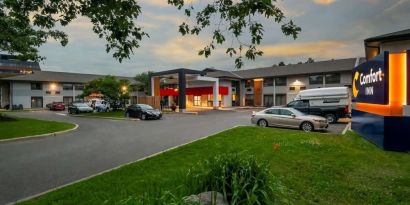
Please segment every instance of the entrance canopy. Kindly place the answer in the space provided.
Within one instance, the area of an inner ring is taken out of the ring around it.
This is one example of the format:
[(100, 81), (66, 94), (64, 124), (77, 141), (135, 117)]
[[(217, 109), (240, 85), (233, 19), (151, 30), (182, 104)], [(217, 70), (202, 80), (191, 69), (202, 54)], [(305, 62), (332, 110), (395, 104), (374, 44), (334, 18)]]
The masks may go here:
[[(186, 95), (192, 95), (196, 96), (207, 95), (213, 95), (213, 87), (196, 87), (192, 88), (186, 88)], [(164, 89), (160, 89), (160, 96), (178, 96), (179, 94), (179, 89), (165, 88)], [(224, 86), (219, 86), (219, 94), (222, 95), (228, 95), (229, 91), (229, 88)]]

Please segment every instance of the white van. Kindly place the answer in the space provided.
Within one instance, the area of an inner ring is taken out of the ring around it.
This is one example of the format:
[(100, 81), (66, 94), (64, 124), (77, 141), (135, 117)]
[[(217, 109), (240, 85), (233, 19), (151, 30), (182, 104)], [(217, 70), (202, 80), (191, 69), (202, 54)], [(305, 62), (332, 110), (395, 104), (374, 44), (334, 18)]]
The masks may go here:
[(293, 101), (288, 104), (287, 107), (291, 107), (296, 109), (307, 114), (323, 116), (327, 119), (329, 123), (336, 123), (339, 118), (348, 117), (350, 116), (350, 112), (351, 98), (349, 88), (345, 87), (331, 87), (329, 88), (322, 88), (312, 89), (300, 91)]

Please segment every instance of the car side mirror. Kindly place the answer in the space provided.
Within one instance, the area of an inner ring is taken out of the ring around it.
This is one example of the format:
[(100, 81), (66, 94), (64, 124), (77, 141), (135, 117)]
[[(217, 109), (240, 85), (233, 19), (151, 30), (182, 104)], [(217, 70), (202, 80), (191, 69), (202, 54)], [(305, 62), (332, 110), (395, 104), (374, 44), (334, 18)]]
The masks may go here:
[(292, 119), (293, 118), (296, 118), (296, 115), (295, 114), (291, 114)]

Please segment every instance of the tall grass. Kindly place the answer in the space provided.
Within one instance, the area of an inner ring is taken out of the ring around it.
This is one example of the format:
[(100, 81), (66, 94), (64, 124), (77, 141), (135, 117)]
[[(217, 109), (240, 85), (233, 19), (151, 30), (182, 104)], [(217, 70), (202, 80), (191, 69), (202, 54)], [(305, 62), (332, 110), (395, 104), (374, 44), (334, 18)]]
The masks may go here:
[(208, 191), (214, 191), (222, 193), (227, 202), (231, 205), (251, 205), (262, 204), (266, 205), (273, 204), (273, 193), (272, 182), (268, 164), (269, 163), (257, 161), (254, 156), (248, 156), (237, 154), (231, 154), (227, 155), (219, 156), (200, 162), (189, 170), (187, 174), (181, 174), (181, 178), (185, 177), (185, 180), (176, 179), (172, 180), (176, 182), (186, 181), (182, 184), (175, 184), (174, 190), (163, 190), (160, 183), (156, 184), (146, 184), (147, 190), (142, 196), (135, 197), (133, 196), (123, 200), (118, 204), (125, 205), (181, 205), (186, 204), (185, 197), (190, 195), (197, 194)]

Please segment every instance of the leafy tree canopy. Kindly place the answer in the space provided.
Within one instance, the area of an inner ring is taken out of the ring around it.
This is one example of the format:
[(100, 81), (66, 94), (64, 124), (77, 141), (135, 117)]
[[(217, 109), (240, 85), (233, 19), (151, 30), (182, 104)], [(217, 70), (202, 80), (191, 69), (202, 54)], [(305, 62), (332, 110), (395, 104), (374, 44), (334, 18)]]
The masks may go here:
[(139, 91), (143, 91), (147, 94), (148, 94), (151, 88), (150, 86), (151, 82), (150, 75), (154, 73), (155, 72), (149, 71), (145, 72), (143, 72), (136, 75), (135, 78), (136, 81), (139, 82), (136, 86)]
[(121, 102), (126, 99), (129, 99), (129, 91), (130, 83), (128, 80), (118, 79), (117, 77), (113, 76), (106, 76), (91, 81), (85, 84), (85, 85), (82, 96), (80, 97), (85, 97), (95, 93), (101, 94), (103, 95), (103, 99), (107, 101), (112, 105), (116, 103), (117, 102)]
[[(0, 5), (0, 51), (5, 51), (12, 54), (17, 54), (21, 60), (33, 60), (38, 61), (44, 58), (38, 54), (38, 47), (45, 43), (50, 38), (54, 39), (64, 46), (68, 44), (68, 36), (60, 30), (56, 29), (57, 25), (66, 26), (80, 16), (88, 17), (93, 25), (93, 30), (99, 37), (106, 39), (106, 51), (112, 53), (113, 57), (120, 62), (126, 58), (130, 58), (134, 50), (138, 48), (142, 39), (150, 36), (135, 23), (142, 10), (137, 0), (131, 0), (7, 0), (1, 0)], [(187, 16), (187, 21), (179, 25), (179, 32), (183, 35), (198, 35), (208, 27), (211, 31), (210, 43), (200, 50), (198, 54), (206, 57), (210, 56), (217, 44), (222, 45), (228, 38), (232, 38), (232, 44), (225, 50), (228, 55), (235, 58), (236, 67), (240, 68), (243, 64), (243, 57), (252, 60), (264, 53), (255, 46), (260, 44), (264, 34), (264, 27), (260, 21), (261, 17), (281, 25), (281, 29), (284, 35), (296, 38), (302, 29), (294, 24), (292, 20), (287, 20), (283, 12), (275, 5), (276, 0), (211, 0), (205, 7), (195, 8), (192, 3), (187, 4), (182, 0), (168, 0), (168, 4), (173, 5)], [(247, 40), (240, 39), (241, 36), (250, 36)]]

